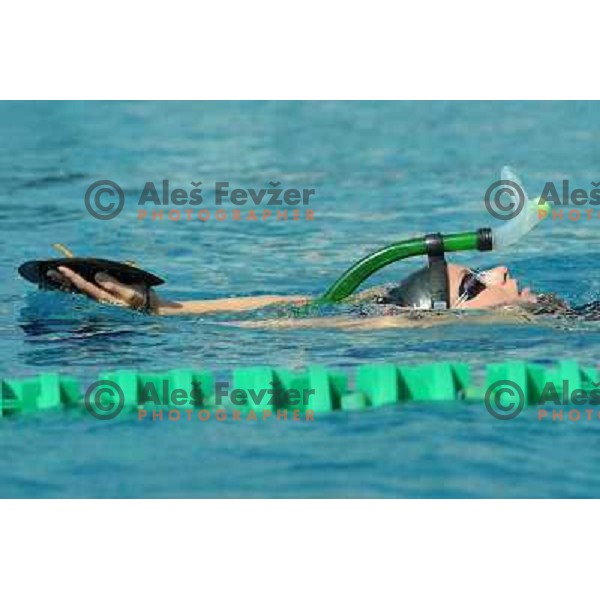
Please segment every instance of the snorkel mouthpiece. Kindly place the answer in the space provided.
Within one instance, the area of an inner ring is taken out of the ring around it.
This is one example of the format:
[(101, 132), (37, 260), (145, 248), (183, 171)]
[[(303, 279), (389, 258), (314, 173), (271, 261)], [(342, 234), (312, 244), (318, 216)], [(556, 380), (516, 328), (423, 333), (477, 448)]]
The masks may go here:
[[(429, 260), (429, 286), (430, 298), (426, 302), (430, 306), (423, 306), (424, 300), (407, 300), (415, 308), (437, 309), (450, 307), (448, 275), (445, 253), (450, 252), (475, 251), (485, 252), (505, 248), (520, 239), (548, 214), (548, 210), (543, 204), (543, 199), (537, 198), (529, 200), (518, 179), (512, 171), (505, 167), (502, 172), (502, 179), (510, 179), (519, 185), (524, 195), (524, 204), (520, 213), (495, 230), (484, 228), (471, 232), (443, 235), (438, 233), (402, 241), (382, 248), (355, 263), (330, 287), (320, 300), (324, 302), (340, 302), (349, 296), (367, 279), (377, 271), (395, 262), (414, 256), (427, 255)], [(426, 270), (421, 270), (420, 277), (424, 276)]]

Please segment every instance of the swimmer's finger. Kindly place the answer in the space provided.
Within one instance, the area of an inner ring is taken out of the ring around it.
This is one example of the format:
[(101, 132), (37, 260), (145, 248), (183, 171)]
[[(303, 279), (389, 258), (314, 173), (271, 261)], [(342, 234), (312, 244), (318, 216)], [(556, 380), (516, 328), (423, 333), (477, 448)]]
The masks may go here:
[(46, 272), (46, 276), (50, 279), (56, 283), (63, 285), (69, 285), (69, 281), (60, 273), (53, 269), (51, 269)]
[(67, 267), (61, 265), (58, 269), (76, 288), (93, 299), (102, 302), (114, 304), (121, 304), (120, 300), (94, 284), (85, 280), (84, 278)]
[(98, 272), (95, 276), (95, 280), (102, 288), (125, 299), (132, 294), (136, 293), (128, 286), (122, 283), (113, 277), (104, 272)]
[(46, 272), (46, 276), (55, 281), (63, 281), (65, 280), (63, 276), (57, 271), (53, 269), (51, 269)]
[(144, 295), (134, 287), (126, 285), (104, 272), (98, 272), (95, 277), (96, 282), (103, 288), (115, 295), (125, 302), (129, 304), (135, 301), (139, 303), (139, 301), (143, 301)]

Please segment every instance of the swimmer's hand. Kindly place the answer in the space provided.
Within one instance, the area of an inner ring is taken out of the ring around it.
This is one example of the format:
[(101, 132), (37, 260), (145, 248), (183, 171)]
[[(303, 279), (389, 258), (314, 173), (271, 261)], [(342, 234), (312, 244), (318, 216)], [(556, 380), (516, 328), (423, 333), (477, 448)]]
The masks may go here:
[(48, 271), (48, 276), (68, 290), (74, 288), (97, 302), (153, 313), (158, 313), (160, 302), (157, 295), (151, 289), (144, 285), (126, 285), (105, 273), (100, 272), (95, 275), (95, 282), (88, 281), (72, 270), (64, 266), (59, 266), (57, 271)]
[(250, 311), (259, 309), (275, 304), (291, 304), (299, 307), (309, 302), (310, 298), (303, 296), (275, 296), (271, 295), (234, 298), (226, 298), (215, 300), (181, 301), (169, 301), (161, 299), (153, 290), (143, 285), (127, 285), (104, 273), (98, 273), (95, 278), (95, 282), (88, 281), (67, 267), (61, 265), (57, 271), (52, 271), (47, 274), (55, 281), (61, 284), (65, 291), (70, 291), (74, 288), (99, 303), (110, 304), (158, 315), (176, 315)]

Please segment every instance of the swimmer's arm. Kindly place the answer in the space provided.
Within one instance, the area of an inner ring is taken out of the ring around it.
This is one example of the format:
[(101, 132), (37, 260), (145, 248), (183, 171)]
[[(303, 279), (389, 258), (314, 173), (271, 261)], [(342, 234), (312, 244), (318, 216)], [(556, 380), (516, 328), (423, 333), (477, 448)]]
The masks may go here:
[[(158, 303), (155, 310), (155, 314), (164, 315), (200, 314), (207, 313), (251, 311), (276, 304), (292, 304), (299, 306), (309, 303), (313, 298), (299, 295), (289, 296), (266, 295), (264, 296), (229, 298), (212, 300), (170, 302), (160, 299), (156, 296)], [(383, 285), (378, 287), (371, 288), (353, 295), (348, 301), (354, 304), (373, 302), (379, 296), (383, 295), (386, 289)]]
[[(160, 298), (154, 291), (150, 290), (150, 312), (161, 315), (205, 314), (209, 313), (250, 311), (281, 303), (302, 304), (309, 302), (310, 298), (306, 296), (284, 296), (272, 295), (191, 301), (170, 301)], [(126, 285), (103, 273), (97, 274), (95, 283), (88, 281), (67, 267), (61, 266), (54, 275), (66, 279), (72, 285), (90, 298), (99, 302), (135, 309), (145, 306), (145, 290), (137, 286)]]
[(163, 316), (168, 316), (190, 314), (200, 314), (226, 312), (239, 312), (255, 310), (276, 304), (281, 304), (285, 303), (299, 305), (309, 302), (311, 298), (304, 296), (282, 296), (270, 295), (250, 297), (236, 297), (212, 300), (184, 301), (165, 301), (154, 294), (153, 313)]

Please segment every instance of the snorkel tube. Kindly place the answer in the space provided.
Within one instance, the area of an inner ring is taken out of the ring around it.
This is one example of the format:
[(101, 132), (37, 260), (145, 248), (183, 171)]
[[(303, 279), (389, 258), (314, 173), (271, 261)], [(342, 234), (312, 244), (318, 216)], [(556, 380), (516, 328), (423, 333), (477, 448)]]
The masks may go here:
[[(443, 272), (445, 277), (445, 266), (444, 253), (449, 252), (476, 251), (482, 252), (503, 249), (517, 242), (549, 213), (540, 197), (529, 200), (519, 180), (509, 168), (505, 167), (502, 171), (501, 179), (516, 184), (523, 204), (521, 211), (498, 228), (483, 228), (471, 232), (451, 234), (432, 234), (422, 237), (405, 240), (382, 248), (360, 260), (348, 269), (327, 291), (320, 299), (325, 302), (340, 302), (349, 296), (367, 279), (376, 272), (393, 263), (413, 256), (428, 255), (431, 266), (438, 265), (444, 267)], [(449, 308), (446, 301), (442, 301), (439, 292), (444, 285), (438, 270), (437, 282), (432, 282), (434, 289), (434, 299), (431, 308)]]

